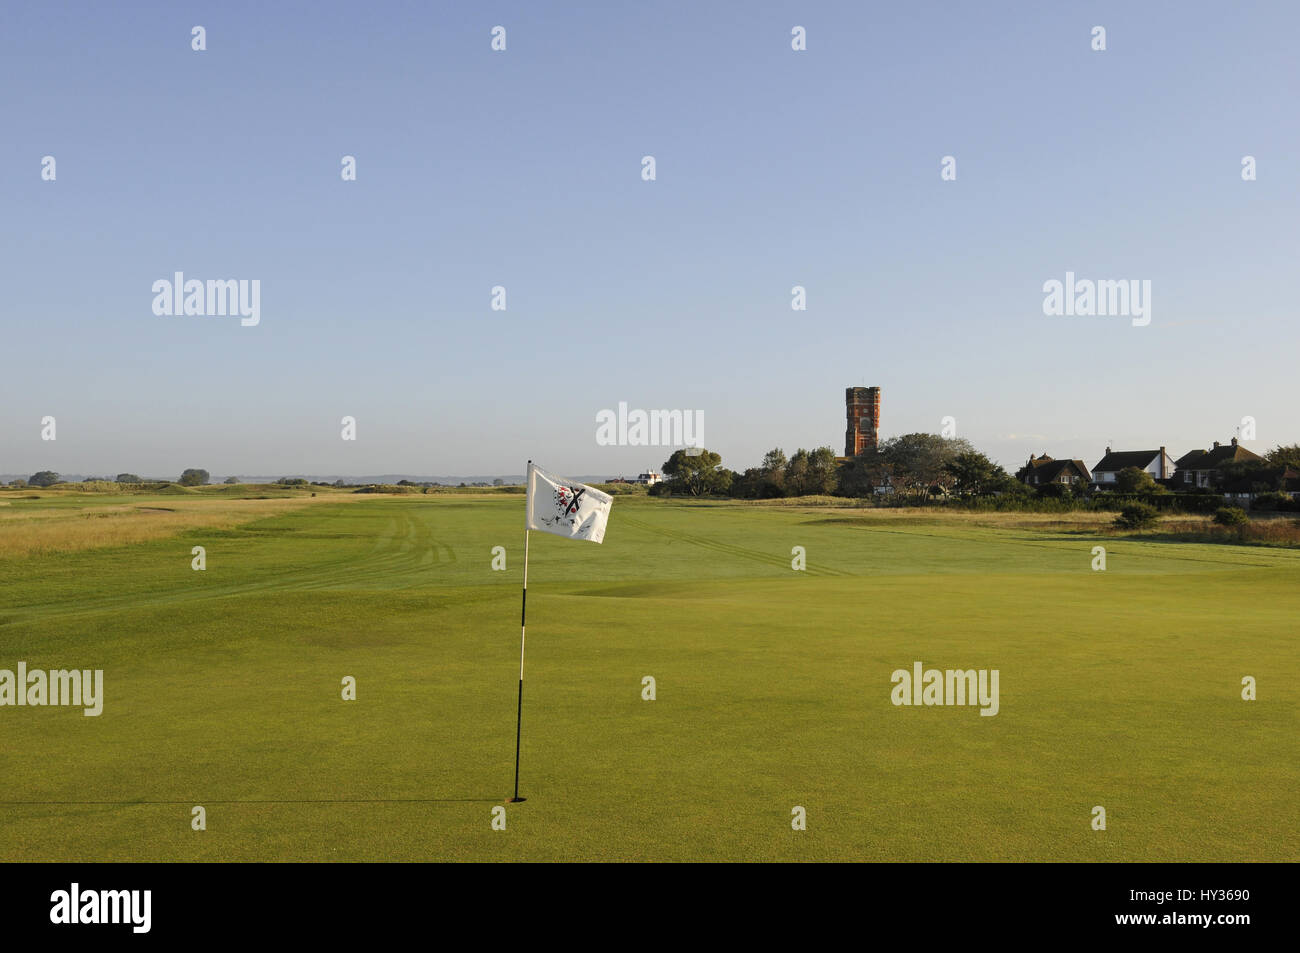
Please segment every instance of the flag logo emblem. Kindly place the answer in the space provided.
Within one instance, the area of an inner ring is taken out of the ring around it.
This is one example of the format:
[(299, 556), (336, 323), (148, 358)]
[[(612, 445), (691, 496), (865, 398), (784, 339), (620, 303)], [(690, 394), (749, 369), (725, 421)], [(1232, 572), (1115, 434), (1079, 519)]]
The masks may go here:
[(594, 488), (550, 474), (535, 465), (530, 465), (527, 487), (527, 527), (574, 539), (581, 539), (598, 543), (602, 541), (613, 497)]
[(583, 487), (578, 488), (560, 485), (555, 492), (556, 506), (560, 519), (567, 519), (572, 526), (573, 516), (578, 510), (581, 499), (585, 491)]

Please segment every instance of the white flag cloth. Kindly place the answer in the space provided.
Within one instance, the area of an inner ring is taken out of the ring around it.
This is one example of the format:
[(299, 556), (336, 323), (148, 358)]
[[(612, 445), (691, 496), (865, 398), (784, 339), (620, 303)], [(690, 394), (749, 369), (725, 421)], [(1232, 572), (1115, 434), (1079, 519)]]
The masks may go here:
[(527, 505), (526, 525), (529, 530), (539, 530), (574, 539), (602, 542), (612, 502), (611, 496), (597, 489), (553, 475), (530, 463), (526, 485)]

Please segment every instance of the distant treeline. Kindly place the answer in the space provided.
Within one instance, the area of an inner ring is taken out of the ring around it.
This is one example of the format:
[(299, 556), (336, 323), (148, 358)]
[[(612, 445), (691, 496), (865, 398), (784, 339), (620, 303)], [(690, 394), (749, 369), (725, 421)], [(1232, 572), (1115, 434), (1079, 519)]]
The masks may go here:
[[(1136, 467), (1119, 472), (1114, 490), (1094, 490), (1086, 486), (1057, 483), (1029, 486), (962, 439), (917, 433), (890, 438), (851, 459), (838, 458), (832, 448), (799, 449), (790, 457), (779, 447), (767, 452), (759, 465), (737, 472), (724, 467), (719, 453), (706, 450), (677, 450), (662, 466), (665, 480), (649, 489), (653, 496), (721, 497), (756, 500), (825, 495), (867, 501), (880, 506), (956, 505), (980, 509), (1034, 510), (1047, 512), (1086, 509), (1119, 511), (1138, 502), (1160, 512), (1215, 513), (1224, 505), (1223, 493), (1206, 488), (1172, 491)], [(1233, 479), (1278, 466), (1300, 467), (1300, 446), (1278, 446), (1261, 461), (1234, 465)], [(1281, 511), (1300, 510), (1300, 502), (1260, 484), (1252, 509)]]
[[(269, 485), (292, 487), (306, 487), (359, 488), (374, 492), (386, 492), (377, 488), (386, 487), (388, 492), (421, 492), (425, 490), (442, 490), (456, 488), (500, 488), (506, 485), (501, 478), (488, 482), (460, 483), (456, 485), (401, 480), (394, 484), (377, 484), (337, 479), (331, 482), (311, 481), (302, 477), (281, 477)], [(120, 473), (115, 476), (88, 476), (76, 481), (76, 485), (95, 484), (119, 484), (127, 486), (170, 485), (193, 487), (211, 485), (211, 476), (207, 470), (192, 468), (184, 470), (178, 478), (147, 478), (131, 473)], [(9, 480), (9, 486), (47, 488), (68, 482), (57, 471), (40, 471), (25, 479), (20, 478)], [(223, 485), (240, 485), (244, 482), (238, 475), (224, 478)]]

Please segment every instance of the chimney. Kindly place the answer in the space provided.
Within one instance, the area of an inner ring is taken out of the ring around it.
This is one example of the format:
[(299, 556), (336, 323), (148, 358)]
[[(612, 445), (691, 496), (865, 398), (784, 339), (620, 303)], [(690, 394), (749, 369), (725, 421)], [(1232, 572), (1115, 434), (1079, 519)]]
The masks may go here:
[(1106, 446), (1105, 452), (1108, 456), (1112, 451), (1111, 446)]
[(1234, 436), (1231, 441), (1231, 445), (1236, 448), (1238, 444), (1238, 438)]
[(1213, 444), (1213, 449), (1217, 449), (1220, 447), (1220, 443), (1218, 441), (1214, 441)]
[(1160, 456), (1159, 467), (1159, 479), (1167, 479), (1165, 460), (1166, 462), (1166, 447), (1162, 446), (1159, 449)]

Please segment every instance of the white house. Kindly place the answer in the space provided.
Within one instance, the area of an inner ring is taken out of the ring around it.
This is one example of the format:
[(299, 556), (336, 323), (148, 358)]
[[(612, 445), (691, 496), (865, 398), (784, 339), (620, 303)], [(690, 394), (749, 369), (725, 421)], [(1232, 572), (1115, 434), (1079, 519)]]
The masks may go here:
[(1130, 467), (1135, 467), (1148, 473), (1156, 480), (1166, 480), (1173, 477), (1176, 467), (1164, 446), (1157, 449), (1133, 451), (1114, 451), (1107, 446), (1105, 456), (1092, 469), (1092, 483), (1093, 487), (1108, 488), (1113, 487), (1119, 472)]

